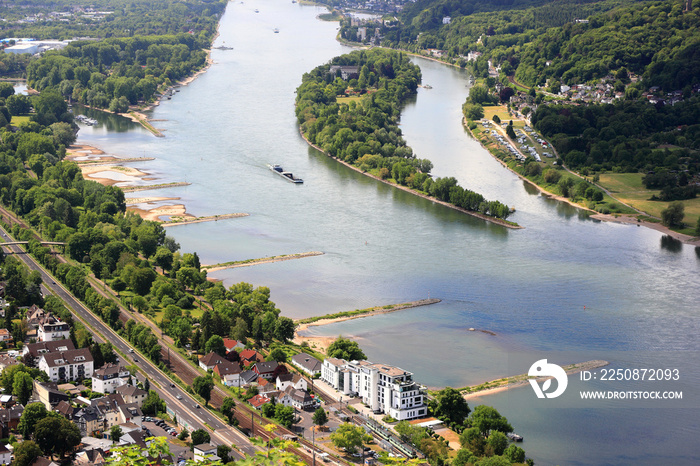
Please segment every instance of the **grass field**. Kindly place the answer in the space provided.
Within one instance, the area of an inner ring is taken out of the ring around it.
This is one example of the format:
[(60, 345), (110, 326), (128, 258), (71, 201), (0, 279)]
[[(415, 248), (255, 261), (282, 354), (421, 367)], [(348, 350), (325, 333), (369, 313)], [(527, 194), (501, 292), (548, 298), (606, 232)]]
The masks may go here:
[(11, 123), (11, 125), (16, 126), (17, 126), (22, 123), (29, 122), (30, 120), (30, 116), (12, 116)]
[(359, 96), (355, 96), (341, 97), (336, 98), (337, 103), (343, 103), (348, 104), (352, 101), (357, 101), (361, 100), (363, 96), (357, 95)]
[[(649, 190), (645, 189), (642, 183), (643, 174), (639, 173), (614, 174), (601, 174), (599, 184), (610, 191), (614, 195), (622, 201), (638, 209), (656, 217), (661, 217), (661, 211), (668, 207), (669, 202), (654, 201), (650, 201), (651, 196), (655, 194), (659, 194), (659, 190)], [(685, 223), (694, 226), (700, 216), (700, 198), (696, 198), (682, 201), (685, 206)]]
[[(505, 123), (509, 121), (514, 118), (508, 113), (507, 107), (503, 105), (498, 106), (487, 106), (483, 107), (484, 109), (484, 119), (492, 120), (494, 115), (498, 115), (501, 121)], [(514, 126), (516, 123), (514, 120)]]

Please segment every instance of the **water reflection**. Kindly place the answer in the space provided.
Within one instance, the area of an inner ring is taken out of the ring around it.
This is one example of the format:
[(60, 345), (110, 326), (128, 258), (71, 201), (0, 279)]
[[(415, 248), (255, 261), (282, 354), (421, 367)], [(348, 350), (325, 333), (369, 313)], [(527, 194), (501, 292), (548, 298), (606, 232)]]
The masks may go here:
[[(661, 248), (669, 251), (675, 253), (682, 252), (682, 242), (676, 239), (669, 235), (665, 235), (661, 237)], [(696, 250), (697, 253), (697, 247)]]
[(109, 113), (99, 110), (86, 107), (81, 105), (76, 104), (72, 106), (74, 115), (83, 114), (90, 118), (94, 119), (98, 122), (95, 126), (99, 128), (103, 128), (111, 132), (123, 133), (129, 131), (138, 125), (128, 118), (121, 115)]
[(541, 191), (535, 186), (529, 182), (525, 180), (522, 180), (523, 186), (527, 194), (532, 195), (538, 195)]

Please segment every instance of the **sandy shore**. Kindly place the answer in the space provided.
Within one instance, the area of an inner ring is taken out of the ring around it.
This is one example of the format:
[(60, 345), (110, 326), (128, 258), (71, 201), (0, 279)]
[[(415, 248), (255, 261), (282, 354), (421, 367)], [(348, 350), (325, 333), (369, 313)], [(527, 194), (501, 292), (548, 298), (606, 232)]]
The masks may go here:
[(159, 222), (164, 220), (160, 217), (176, 216), (186, 218), (196, 218), (193, 216), (186, 213), (186, 207), (182, 204), (176, 204), (174, 205), (166, 205), (157, 207), (149, 210), (133, 207), (127, 207), (127, 210), (137, 213), (140, 216), (145, 220), (155, 221)]
[(298, 324), (292, 341), (296, 344), (306, 343), (313, 348), (321, 352), (326, 353), (328, 347), (332, 342), (336, 340), (337, 336), (311, 336), (301, 335), (300, 333), (314, 326), (321, 326), (339, 322), (361, 318), (374, 316), (398, 311), (437, 303), (442, 300), (433, 298), (395, 305), (390, 308), (383, 306), (377, 306), (367, 313), (333, 318), (325, 318), (314, 322)]
[[(512, 377), (507, 377), (490, 382), (487, 382), (480, 385), (501, 384), (492, 388), (480, 389), (467, 393), (462, 392), (463, 398), (467, 400), (479, 397), (490, 395), (508, 390), (525, 386), (530, 386), (527, 373)], [(568, 375), (575, 374), (584, 371), (589, 371), (606, 366), (610, 363), (602, 360), (593, 360), (581, 363), (568, 365), (563, 367), (565, 371)], [(541, 382), (552, 377), (545, 377), (536, 379)], [(465, 387), (468, 388), (475, 388), (479, 386)], [(460, 388), (460, 391), (465, 390)]]

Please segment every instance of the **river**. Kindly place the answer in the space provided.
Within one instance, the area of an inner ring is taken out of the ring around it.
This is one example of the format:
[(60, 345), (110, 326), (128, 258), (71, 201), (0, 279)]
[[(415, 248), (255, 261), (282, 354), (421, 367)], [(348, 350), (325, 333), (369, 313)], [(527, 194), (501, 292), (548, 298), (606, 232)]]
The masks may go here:
[[(318, 250), (325, 255), (212, 273), (227, 285), (243, 281), (270, 287), (273, 299), (283, 314), (294, 318), (433, 297), (442, 298), (441, 304), (311, 329), (319, 335), (350, 335), (357, 339), (371, 360), (393, 364), (414, 372), (417, 380), (431, 387), (467, 385), (527, 371), (530, 364), (543, 357), (560, 364), (596, 359), (609, 360), (612, 368), (679, 368), (681, 380), (662, 387), (683, 391), (683, 400), (661, 402), (575, 399), (579, 388), (656, 390), (663, 385), (581, 382), (571, 376), (566, 396), (556, 400), (538, 400), (529, 386), (469, 402), (495, 405), (525, 438), (524, 449), (539, 464), (696, 464), (700, 458), (693, 443), (700, 433), (698, 423), (700, 259), (694, 248), (664, 238), (660, 233), (645, 228), (592, 221), (572, 206), (545, 198), (495, 161), (462, 127), (460, 109), (468, 92), (466, 72), (434, 62), (415, 58), (430, 89), (421, 88), (402, 113), (401, 127), (407, 140), (419, 157), (433, 160), (435, 176), (455, 176), (462, 185), (518, 209), (511, 218), (526, 228), (509, 231), (366, 178), (309, 147), (299, 135), (294, 113), (294, 92), (305, 72), (349, 50), (335, 41), (337, 24), (316, 20), (323, 8), (282, 2), (229, 3), (216, 44), (230, 46), (234, 50), (212, 50), (213, 67), (153, 111), (154, 124), (167, 136), (159, 139), (125, 119), (102, 115), (98, 125), (81, 129), (79, 143), (96, 145), (111, 154), (128, 157), (156, 157), (153, 161), (130, 164), (161, 182), (188, 181), (191, 186), (153, 191), (152, 196), (177, 197), (194, 216), (247, 212), (249, 217), (169, 228), (185, 251), (197, 251), (204, 264)], [(278, 163), (305, 180), (303, 186), (285, 182), (266, 168), (266, 163)], [(469, 332), (470, 327), (496, 333)]]

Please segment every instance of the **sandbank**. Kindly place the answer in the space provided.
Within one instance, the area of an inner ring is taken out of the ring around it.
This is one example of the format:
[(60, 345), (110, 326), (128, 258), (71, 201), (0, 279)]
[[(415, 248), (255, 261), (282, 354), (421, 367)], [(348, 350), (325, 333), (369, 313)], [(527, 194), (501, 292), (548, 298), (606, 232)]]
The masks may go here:
[(145, 220), (160, 222), (164, 220), (160, 218), (166, 216), (168, 217), (173, 216), (177, 216), (185, 218), (195, 218), (186, 212), (186, 207), (182, 204), (175, 204), (173, 205), (168, 205), (157, 207), (153, 209), (144, 209), (132, 207), (127, 207), (128, 212), (129, 211), (135, 212)]
[(301, 335), (300, 333), (314, 326), (319, 326), (361, 318), (374, 316), (398, 311), (437, 303), (442, 301), (439, 299), (433, 298), (404, 303), (391, 306), (377, 306), (365, 313), (329, 318), (323, 318), (313, 322), (303, 323), (298, 323), (294, 335), (293, 342), (300, 345), (303, 341), (318, 350), (325, 353), (327, 348), (337, 337), (335, 336), (311, 336)]

